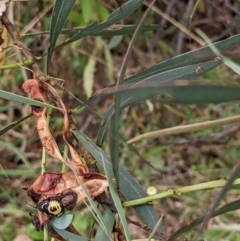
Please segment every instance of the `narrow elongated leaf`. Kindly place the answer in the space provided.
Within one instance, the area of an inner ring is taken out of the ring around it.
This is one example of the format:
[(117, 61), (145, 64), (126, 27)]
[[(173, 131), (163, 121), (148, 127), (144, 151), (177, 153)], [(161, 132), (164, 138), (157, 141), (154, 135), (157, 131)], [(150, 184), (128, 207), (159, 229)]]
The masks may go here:
[(24, 117), (19, 120), (15, 121), (11, 124), (1, 130), (0, 131), (0, 136), (7, 132), (9, 130), (16, 126), (25, 120), (32, 116), (32, 114), (29, 115)]
[(53, 11), (53, 14), (51, 22), (50, 31), (50, 36), (48, 52), (47, 63), (48, 68), (49, 68), (52, 55), (53, 52), (56, 44), (57, 39), (66, 21), (68, 16), (74, 5), (76, 0), (56, 0), (55, 3)]
[(124, 235), (126, 239), (126, 241), (131, 241), (131, 239), (127, 223), (124, 211), (122, 206), (121, 201), (118, 194), (117, 189), (119, 186), (116, 185), (112, 179), (113, 177), (113, 171), (110, 164), (109, 166), (108, 163), (106, 163), (103, 156), (102, 157), (102, 161), (104, 169), (105, 176), (106, 176), (108, 181), (110, 193), (111, 193), (111, 197), (113, 201), (115, 207), (117, 211), (119, 218), (119, 219), (121, 222), (122, 228), (124, 232)]
[[(121, 95), (120, 108), (122, 109), (128, 106), (153, 97), (159, 94), (163, 94), (165, 93), (169, 95), (170, 89), (166, 90), (167, 89), (158, 88), (154, 89), (152, 88), (148, 89), (147, 83), (158, 82), (160, 88), (160, 83), (165, 82), (172, 81), (178, 79), (186, 79), (190, 80), (195, 79), (200, 76), (219, 66), (223, 62), (220, 60), (213, 61), (182, 67), (167, 71), (155, 75), (149, 76), (150, 77), (137, 82), (131, 89), (131, 84)], [(114, 110), (112, 105), (108, 110), (99, 129), (97, 141), (97, 145), (101, 146), (107, 134), (108, 128), (107, 128), (109, 119), (110, 120)], [(146, 83), (146, 87), (140, 91), (135, 91), (138, 85), (143, 84), (144, 87), (144, 83)], [(106, 90), (105, 91), (106, 94)]]
[[(215, 68), (221, 64), (222, 63), (221, 59), (216, 61), (206, 62), (206, 63), (187, 66), (164, 72), (150, 77), (139, 82), (135, 84), (133, 89), (138, 87), (137, 86), (137, 85), (147, 83), (151, 82), (151, 83), (155, 82), (160, 83), (171, 81), (179, 79), (180, 80), (184, 79), (185, 80), (193, 80)], [(147, 87), (140, 92), (142, 93), (134, 93), (134, 91), (128, 92), (130, 91), (123, 92), (121, 95), (121, 108), (124, 108), (130, 105), (141, 102), (142, 101), (153, 97), (156, 95), (162, 93), (159, 87), (158, 89), (160, 92), (156, 91), (148, 91)], [(183, 84), (182, 82), (179, 83)]]
[(25, 175), (26, 175), (30, 178), (36, 178), (36, 173), (33, 171), (30, 172), (28, 168), (23, 169), (17, 168), (19, 169), (3, 169), (3, 167), (0, 171), (0, 176), (11, 177), (15, 177), (19, 176), (21, 177)]
[[(186, 66), (197, 64), (202, 64), (209, 61), (214, 59), (216, 56), (212, 50), (213, 46), (218, 49), (218, 51), (222, 54), (234, 48), (240, 44), (240, 34), (239, 34), (227, 39), (198, 49), (193, 51), (191, 51), (162, 62), (150, 68), (140, 72), (132, 76), (125, 79), (123, 83), (138, 83), (139, 81), (143, 81), (148, 78), (167, 71)], [(96, 99), (100, 94), (95, 94), (82, 105), (83, 106)]]
[[(121, 106), (121, 93), (116, 93), (114, 101), (114, 113), (111, 119), (110, 124), (110, 149), (111, 161), (114, 175), (116, 182), (116, 188), (118, 188), (119, 184), (119, 171), (118, 167), (119, 167), (118, 163), (119, 155), (119, 144), (118, 146), (119, 138), (119, 122)], [(155, 0), (151, 3), (151, 5), (150, 6), (144, 14), (139, 22), (132, 38), (130, 42), (123, 60), (122, 66), (121, 66), (119, 79), (116, 87), (117, 89), (118, 85), (123, 83), (127, 67), (132, 51), (134, 43), (136, 40), (140, 27), (147, 16), (149, 12), (152, 5), (154, 4)], [(123, 228), (125, 229), (125, 225), (122, 221)], [(126, 238), (129, 239), (127, 236), (128, 236), (126, 233)]]
[[(103, 214), (103, 220), (105, 224), (108, 228), (110, 230), (114, 229), (113, 228), (114, 223), (115, 215), (109, 208), (106, 208)], [(101, 240), (108, 241), (109, 239), (108, 235), (106, 233), (102, 228), (103, 227), (99, 226), (96, 233), (95, 238), (95, 240)]]
[[(190, 223), (182, 227), (172, 235), (168, 238), (168, 241), (173, 241), (177, 239), (177, 238), (183, 234), (192, 230), (193, 230), (193, 228), (202, 223), (205, 217), (206, 216), (204, 216), (189, 222)], [(211, 217), (215, 217), (223, 214), (226, 213), (233, 211), (238, 210), (240, 209), (240, 200), (237, 200), (233, 202), (227, 204), (221, 208), (218, 208), (220, 209), (214, 211), (211, 215)]]
[[(136, 28), (136, 27), (134, 24), (133, 26), (129, 26), (123, 27), (122, 26), (117, 29), (114, 28), (113, 30), (103, 30), (99, 32), (93, 34), (90, 36), (96, 36), (109, 37), (123, 35), (129, 35), (133, 34)], [(66, 35), (70, 35), (71, 36), (80, 33), (80, 31), (82, 31), (86, 28), (75, 28), (70, 30), (66, 29), (63, 29), (60, 34)], [(159, 25), (145, 25), (147, 26), (142, 26), (140, 29), (140, 33), (142, 33), (159, 29), (160, 28)], [(30, 36), (33, 34), (30, 34), (32, 33), (24, 35), (25, 36)], [(41, 32), (39, 32), (38, 34), (44, 34)], [(95, 23), (94, 23), (95, 25), (97, 24)], [(38, 33), (34, 33), (35, 34), (37, 34)], [(43, 32), (45, 33), (47, 32)]]
[[(120, 166), (119, 167), (119, 180), (120, 180), (119, 184), (120, 190), (127, 200), (131, 200), (140, 198), (146, 196), (146, 194), (137, 182), (130, 173)], [(98, 161), (99, 165), (103, 167), (103, 160), (106, 165), (111, 165), (109, 156), (94, 143), (84, 134), (78, 131), (74, 130), (73, 129), (73, 133), (76, 137), (94, 157)], [(159, 215), (152, 205), (142, 205), (138, 206), (133, 207), (137, 214), (146, 225), (151, 229), (153, 229), (159, 219)], [(161, 225), (158, 230), (159, 232), (164, 233), (163, 225)], [(113, 177), (113, 172), (112, 175)]]
[[(187, 81), (188, 80), (176, 80), (176, 81), (164, 83), (143, 83), (135, 86), (129, 85), (124, 85), (118, 88), (118, 92), (123, 92), (126, 96), (126, 97), (134, 95), (144, 95), (147, 91), (146, 98), (149, 91), (153, 96), (165, 94), (164, 95), (161, 101), (162, 103), (173, 104), (207, 104), (212, 103), (217, 104), (225, 102), (234, 101), (239, 101), (240, 97), (238, 94), (240, 90), (240, 85), (228, 85), (207, 83)], [(116, 91), (113, 87), (111, 92), (116, 92)], [(125, 107), (124, 101), (121, 105)]]
[[(125, 79), (124, 83), (136, 83), (154, 75), (170, 70), (186, 66), (203, 63), (211, 60), (215, 58), (216, 56), (212, 50), (210, 45), (208, 45), (208, 46), (197, 49), (198, 50), (191, 51), (162, 62), (152, 67)], [(219, 52), (223, 54), (225, 52), (230, 50), (234, 48), (240, 44), (240, 34), (239, 34), (232, 37), (222, 41), (212, 44), (216, 48), (220, 51)]]
[[(129, 35), (133, 34), (136, 28), (136, 26), (135, 25), (123, 27), (122, 24), (118, 29), (108, 30), (103, 30), (99, 32), (93, 34), (90, 36), (97, 36), (108, 37), (124, 35)], [(72, 36), (79, 33), (85, 29), (86, 28), (75, 28), (70, 30), (66, 29), (63, 29), (60, 34)], [(144, 33), (150, 31), (156, 30), (160, 28), (162, 28), (158, 25), (145, 25), (147, 26), (142, 26), (140, 29), (140, 33)], [(36, 33), (34, 32), (34, 35), (39, 34), (37, 35), (44, 34), (48, 34), (48, 32), (44, 31), (46, 32), (40, 32)], [(27, 36), (32, 36), (33, 34), (31, 33), (22, 35), (20, 35), (24, 37)], [(28, 66), (32, 63), (28, 61), (23, 62)], [(18, 67), (20, 66), (15, 64), (14, 66)], [(95, 25), (98, 23), (94, 23)]]
[(122, 42), (123, 36), (121, 35), (116, 35), (118, 36), (113, 36), (113, 37), (109, 42), (107, 46), (109, 50), (115, 48), (119, 43), (120, 45), (121, 40)]
[[(86, 241), (90, 240), (88, 238), (84, 238), (72, 233), (68, 232), (68, 231), (56, 228), (53, 224), (52, 226), (57, 233), (62, 237), (67, 240), (72, 241)], [(94, 241), (94, 239), (91, 239), (91, 241)]]
[(240, 177), (240, 164), (238, 163), (239, 164), (235, 165), (234, 169), (230, 177), (227, 181), (225, 185), (221, 190), (221, 191), (218, 196), (214, 201), (210, 207), (208, 213), (205, 217), (203, 221), (203, 226), (202, 224), (201, 230), (203, 231), (204, 228), (206, 228), (209, 221), (209, 220), (213, 214), (215, 210), (220, 203), (220, 202), (229, 190), (231, 189), (232, 185), (236, 179)]
[(94, 75), (96, 67), (96, 60), (94, 59), (89, 58), (88, 62), (85, 68), (84, 67), (83, 80), (83, 86), (86, 93), (87, 97), (90, 97), (92, 95), (94, 83)]
[[(152, 87), (144, 87), (139, 89), (129, 90), (125, 90), (124, 93), (127, 97), (128, 92), (130, 97), (132, 94), (137, 95), (141, 95), (146, 98), (151, 95), (157, 95), (164, 94), (168, 96), (162, 98), (162, 103), (171, 104), (207, 104), (211, 103), (216, 104), (233, 101), (240, 101), (238, 94), (240, 90), (240, 85), (229, 85), (231, 86), (223, 85), (204, 84), (198, 83), (191, 83), (187, 81), (176, 81), (175, 83), (167, 85), (162, 85), (158, 86), (153, 84)], [(123, 102), (121, 106), (122, 108), (128, 105)], [(182, 86), (182, 84), (186, 84), (186, 86)]]
[(97, 145), (101, 147), (106, 136), (108, 131), (108, 124), (105, 123), (109, 123), (110, 120), (113, 114), (114, 108), (113, 110), (113, 106), (112, 104), (110, 108), (105, 115), (98, 132), (97, 143)]
[[(134, 89), (130, 89), (133, 87), (130, 85), (126, 85), (124, 89), (119, 88), (118, 91), (123, 91), (126, 98), (125, 102), (122, 102), (121, 108), (125, 107), (125, 103), (131, 102), (131, 96), (136, 95), (134, 96), (148, 97), (152, 95), (164, 94), (169, 96), (161, 100), (162, 103), (169, 104), (207, 104), (212, 103), (217, 104), (225, 102), (236, 101), (240, 101), (240, 97), (239, 95), (240, 89), (240, 85), (219, 85), (207, 83), (207, 84), (193, 82), (187, 81), (175, 81), (177, 82), (163, 84), (149, 83), (145, 85), (141, 84), (134, 86)], [(103, 141), (108, 130), (105, 124), (109, 121), (113, 112), (113, 108), (110, 108), (104, 118), (104, 121), (99, 130), (99, 137), (98, 139), (100, 145)], [(129, 98), (127, 97), (129, 94)]]
[(61, 48), (66, 45), (80, 39), (90, 35), (96, 34), (105, 29), (120, 21), (129, 15), (133, 12), (142, 4), (143, 0), (130, 0), (125, 4), (112, 13), (107, 20), (99, 24), (94, 23), (87, 27), (82, 31), (78, 33), (71, 38), (59, 45), (55, 48), (57, 49)]
[(22, 104), (27, 104), (35, 106), (39, 106), (55, 108), (60, 109), (52, 105), (38, 101), (33, 100), (26, 97), (11, 93), (6, 91), (0, 90), (0, 98), (1, 98), (14, 101), (15, 102), (24, 103)]

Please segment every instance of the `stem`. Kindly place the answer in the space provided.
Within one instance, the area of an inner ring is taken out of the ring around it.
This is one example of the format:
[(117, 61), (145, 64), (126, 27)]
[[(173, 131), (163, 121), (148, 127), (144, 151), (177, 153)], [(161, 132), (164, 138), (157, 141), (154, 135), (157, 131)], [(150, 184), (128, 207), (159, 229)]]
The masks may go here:
[[(224, 186), (227, 180), (228, 179), (219, 179), (219, 180), (208, 182), (203, 183), (185, 187), (174, 189), (169, 189), (166, 191), (161, 192), (155, 195), (149, 196), (142, 198), (134, 200), (123, 202), (122, 206), (125, 208), (126, 207), (134, 206), (139, 205), (147, 204), (153, 202), (154, 200), (161, 199), (172, 196), (177, 195), (179, 196), (183, 194), (191, 192), (196, 191), (211, 189)], [(240, 184), (240, 178), (239, 178), (234, 181), (233, 185), (237, 185)]]
[(225, 125), (231, 124), (240, 121), (240, 116), (238, 115), (239, 116), (234, 116), (215, 120), (202, 122), (200, 123), (190, 124), (181, 126), (177, 126), (150, 132), (139, 135), (127, 141), (128, 145), (138, 141), (145, 139), (150, 139), (176, 134), (180, 134), (184, 133), (193, 132), (201, 130), (208, 128), (212, 128), (220, 126)]
[(0, 66), (0, 70), (8, 70), (17, 68), (21, 66), (31, 66), (33, 62), (30, 60), (26, 60), (28, 61), (24, 61), (20, 63), (15, 64), (11, 64), (2, 66)]
[(31, 68), (34, 72), (35, 74), (40, 80), (45, 81), (46, 79), (44, 75), (37, 64), (35, 63), (35, 59), (31, 51), (23, 42), (18, 32), (10, 21), (5, 13), (2, 15), (2, 19), (1, 19), (4, 26), (5, 26), (12, 38), (14, 45), (18, 47), (19, 48), (26, 59), (32, 62)]
[(42, 154), (41, 169), (41, 174), (44, 174), (46, 171), (46, 152), (44, 148), (42, 148)]

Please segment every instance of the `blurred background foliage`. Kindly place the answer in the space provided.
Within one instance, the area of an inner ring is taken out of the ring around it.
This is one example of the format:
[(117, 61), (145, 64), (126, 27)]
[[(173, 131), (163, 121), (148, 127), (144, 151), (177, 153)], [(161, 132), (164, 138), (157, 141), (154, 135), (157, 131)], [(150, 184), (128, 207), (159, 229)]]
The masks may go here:
[[(227, 177), (240, 157), (238, 124), (232, 124), (200, 130), (202, 131), (181, 134), (140, 141), (130, 145), (121, 139), (119, 144), (120, 152), (120, 162), (139, 182), (146, 192), (153, 186), (159, 192), (174, 188), (215, 180)], [(160, 62), (198, 48), (207, 43), (194, 31), (198, 28), (204, 32), (212, 42), (224, 40), (240, 32), (240, 1), (207, 0), (195, 1), (157, 0), (144, 23), (148, 27), (138, 35), (128, 66), (126, 76), (130, 76), (155, 65)], [(121, 65), (133, 32), (131, 34), (111, 36), (89, 36), (53, 52), (49, 75), (60, 79), (50, 81), (57, 89), (69, 109), (74, 108), (93, 94), (117, 82)], [(28, 213), (34, 210), (26, 201), (26, 193), (21, 189), (30, 185), (40, 172), (40, 163), (42, 148), (37, 135), (33, 118), (29, 118), (1, 136), (0, 149), (0, 226), (1, 240), (18, 240), (20, 233), (26, 234), (33, 240), (42, 240), (42, 233), (34, 232)], [(122, 111), (119, 121), (120, 132), (124, 139), (128, 140), (140, 134), (156, 130), (233, 116), (240, 114), (239, 102), (202, 105), (169, 105), (160, 103), (161, 97), (157, 97), (126, 108)], [(49, 38), (49, 32), (54, 1), (46, 0), (40, 1), (33, 0), (29, 1), (11, 2), (7, 13), (27, 45), (38, 59), (39, 66), (46, 74), (46, 55)], [(164, 214), (163, 225), (168, 236), (185, 224), (205, 214), (211, 204), (218, 194), (219, 189), (195, 192), (183, 195), (167, 198), (155, 203), (156, 208), (160, 214)], [(128, 1), (78, 0), (70, 13), (64, 28), (67, 31), (58, 37), (57, 44), (61, 43), (71, 36), (66, 32), (75, 28), (83, 28), (92, 23), (105, 21), (115, 9)], [(239, 240), (239, 222), (240, 210), (216, 217), (211, 220), (207, 229), (202, 236), (207, 240)], [(29, 106), (1, 99), (0, 130), (31, 113)], [(23, 80), (30, 77), (30, 72), (22, 67), (1, 72), (1, 89), (15, 94), (24, 95), (21, 87)], [(102, 120), (86, 108), (81, 108), (73, 117), (79, 129), (95, 141)], [(212, 82), (228, 84), (239, 84), (239, 75), (223, 64), (199, 78), (204, 83)], [(85, 206), (81, 205), (74, 212), (74, 225), (86, 237), (94, 219)], [(113, 32), (123, 26), (137, 25), (150, 2), (144, 1), (143, 5), (119, 23), (110, 27)], [(103, 117), (113, 100), (113, 96), (104, 96), (90, 103), (91, 108)], [(58, 114), (52, 112), (50, 128), (58, 142), (59, 146), (64, 148), (61, 136), (62, 120)], [(13, 47), (9, 37), (9, 47), (3, 65), (22, 61), (18, 49)], [(239, 186), (234, 186), (223, 199), (221, 204), (229, 203), (239, 198)], [(239, 63), (240, 50), (238, 46), (224, 55)], [(59, 171), (59, 164), (49, 157), (47, 171)], [(141, 238), (146, 236), (145, 232), (130, 226), (132, 237)], [(109, 154), (108, 140), (105, 142), (102, 148)], [(134, 212), (130, 210), (127, 216), (136, 220)], [(184, 236), (189, 240), (195, 236), (190, 232)], [(182, 32), (182, 28), (189, 30), (188, 34)], [(189, 35), (194, 33), (195, 39)]]

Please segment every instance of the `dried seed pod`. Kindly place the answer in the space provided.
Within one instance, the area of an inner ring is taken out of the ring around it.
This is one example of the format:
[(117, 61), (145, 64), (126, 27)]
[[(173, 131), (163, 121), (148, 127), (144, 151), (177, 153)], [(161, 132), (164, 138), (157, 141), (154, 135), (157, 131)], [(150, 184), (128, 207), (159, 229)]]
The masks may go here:
[[(96, 173), (89, 173), (84, 176), (80, 175), (77, 179), (74, 173), (66, 172), (68, 173), (46, 173), (38, 177), (36, 181), (27, 189), (27, 193), (37, 205), (38, 212), (40, 221), (40, 228), (44, 223), (48, 222), (50, 217), (55, 216), (61, 216), (65, 211), (73, 209), (75, 207), (83, 201), (87, 199), (87, 196), (94, 197), (98, 196), (100, 194), (108, 187), (108, 183), (106, 177), (100, 174)], [(79, 180), (82, 184), (78, 183)], [(85, 189), (88, 193), (88, 195), (85, 191)], [(84, 189), (82, 185), (84, 185)]]
[[(32, 106), (32, 112), (36, 119), (36, 128), (38, 132), (41, 142), (44, 148), (48, 154), (65, 164), (66, 166), (70, 167), (68, 163), (66, 162), (61, 154), (59, 149), (54, 138), (53, 137), (48, 127), (48, 124), (46, 118), (46, 107), (42, 107)], [(31, 99), (39, 101), (43, 103), (47, 103), (46, 102), (45, 98), (39, 86), (40, 81), (36, 79), (29, 79), (23, 83), (22, 87), (25, 92), (30, 94)]]
[(77, 200), (77, 194), (75, 192), (71, 191), (67, 191), (67, 192), (61, 195), (61, 197), (60, 202), (62, 206), (64, 211), (70, 210), (74, 208), (76, 206)]
[(73, 163), (71, 165), (65, 161), (63, 157), (60, 152), (55, 140), (52, 135), (48, 127), (48, 124), (46, 118), (46, 107), (42, 107), (32, 106), (32, 112), (36, 119), (36, 127), (41, 141), (44, 148), (48, 154), (60, 161), (70, 168), (74, 168), (78, 175), (83, 175), (89, 172), (88, 166), (83, 163), (75, 149), (73, 147), (71, 141), (70, 123), (70, 119), (66, 108), (63, 102), (59, 96), (56, 90), (50, 85), (44, 82), (42, 82), (37, 79), (29, 79), (23, 83), (22, 87), (25, 92), (30, 94), (31, 99), (40, 101), (41, 102), (46, 103), (44, 95), (50, 96), (61, 109), (62, 107), (62, 112), (64, 116), (64, 129), (63, 138), (68, 147), (71, 154)]

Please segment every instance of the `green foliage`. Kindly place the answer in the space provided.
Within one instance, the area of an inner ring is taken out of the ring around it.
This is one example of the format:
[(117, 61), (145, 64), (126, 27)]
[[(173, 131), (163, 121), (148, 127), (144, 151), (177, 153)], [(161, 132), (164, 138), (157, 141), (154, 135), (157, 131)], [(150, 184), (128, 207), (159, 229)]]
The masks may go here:
[[(154, 147), (153, 142), (141, 142), (143, 149), (138, 151), (155, 169), (150, 171), (145, 167), (141, 169), (138, 157), (133, 150), (129, 156), (125, 146), (122, 151), (125, 158), (124, 166), (120, 165), (120, 132), (124, 133), (128, 128), (121, 111), (147, 100), (151, 99), (154, 106), (168, 106), (172, 116), (168, 122), (161, 115), (156, 126), (162, 128), (170, 123), (176, 125), (181, 124), (187, 120), (196, 120), (200, 115), (203, 104), (226, 104), (207, 106), (205, 114), (210, 118), (213, 111), (216, 118), (232, 113), (236, 115), (239, 108), (240, 90), (239, 84), (233, 84), (233, 77), (230, 81), (218, 80), (218, 75), (216, 69), (223, 64), (230, 66), (239, 73), (239, 66), (234, 62), (222, 56), (226, 52), (237, 47), (240, 42), (240, 34), (177, 56), (156, 64), (129, 77), (126, 74), (128, 63), (133, 55), (134, 43), (138, 43), (138, 33), (157, 29), (156, 26), (125, 26), (120, 29), (110, 29), (120, 22), (124, 21), (138, 9), (138, 15), (142, 14), (142, 0), (130, 0), (114, 11), (110, 12), (107, 7), (95, 0), (83, 0), (76, 6), (77, 0), (56, 0), (53, 10), (53, 15), (48, 19), (46, 26), (50, 21), (49, 42), (46, 63), (48, 73), (58, 60), (53, 54), (58, 54), (68, 48), (70, 43), (73, 49), (77, 49), (82, 44), (81, 48), (90, 49), (90, 55), (94, 56), (99, 53), (105, 56), (104, 64), (108, 64), (115, 68), (109, 48), (114, 51), (125, 41), (124, 35), (134, 33), (123, 60), (119, 80), (119, 85), (103, 89), (105, 82), (99, 84), (101, 89), (97, 94), (93, 94), (98, 59), (94, 57), (76, 56), (74, 51), (67, 57), (74, 60), (69, 65), (70, 74), (83, 77), (83, 85), (84, 93), (89, 99), (76, 108), (76, 102), (70, 102), (73, 114), (82, 107), (86, 107), (103, 97), (114, 94), (115, 98), (110, 107), (103, 108), (104, 116), (97, 135), (97, 145), (86, 135), (78, 130), (71, 130), (75, 137), (92, 155), (107, 177), (110, 185), (111, 202), (117, 210), (127, 241), (133, 239), (130, 234), (125, 216), (127, 212), (123, 207), (116, 186), (127, 201), (125, 202), (142, 200), (147, 197), (150, 199), (133, 208), (136, 214), (147, 227), (152, 230), (159, 224), (156, 228), (159, 233), (165, 234), (164, 227), (160, 220), (159, 212), (155, 209), (153, 200), (145, 192), (146, 187), (142, 187), (138, 182), (139, 181), (149, 185), (152, 174), (158, 173), (158, 169), (165, 173), (173, 171), (171, 164), (166, 165), (165, 160), (175, 160), (174, 165), (181, 164), (183, 157), (178, 153), (167, 153), (172, 151), (166, 146), (160, 146), (165, 141), (161, 138)], [(178, 238), (188, 232), (197, 233), (195, 227), (203, 223), (206, 224), (209, 218), (225, 214), (239, 209), (239, 200), (206, 213), (181, 228), (169, 237), (169, 241)], [(99, 224), (95, 237), (90, 240), (110, 240), (110, 234), (114, 225), (115, 214), (107, 207), (102, 215), (92, 200), (88, 199), (93, 209), (93, 214)], [(19, 159), (26, 169), (8, 170), (0, 170), (0, 176), (23, 176), (32, 177), (34, 171), (27, 157), (19, 147), (9, 143), (0, 142), (1, 147), (12, 152)], [(2, 113), (13, 111), (17, 103), (59, 109), (50, 104), (43, 104), (25, 97), (20, 92), (0, 90), (0, 99), (9, 100), (15, 102), (0, 108)], [(227, 164), (220, 158), (210, 156), (206, 159), (211, 163), (205, 163), (204, 158), (200, 165), (195, 164), (202, 158), (199, 154), (192, 153), (188, 158), (187, 164), (192, 168), (193, 176), (202, 169), (226, 168)], [(66, 239), (73, 241), (85, 241), (88, 239), (70, 233), (64, 229), (72, 222), (72, 216), (65, 215), (50, 222), (58, 233)], [(218, 207), (221, 201), (228, 191), (232, 189), (232, 185), (239, 176), (239, 165), (230, 176), (214, 202), (214, 209)], [(76, 99), (80, 102), (79, 97), (82, 93), (76, 81), (70, 78), (65, 85), (66, 89), (70, 88), (68, 97), (69, 102)], [(0, 135), (3, 136), (22, 123), (27, 123), (29, 116), (25, 115), (1, 128)], [(141, 126), (140, 117), (144, 116), (150, 130), (156, 113), (139, 113), (134, 121)], [(160, 48), (164, 48), (166, 53), (173, 54), (175, 49), (166, 41), (161, 40), (156, 44)], [(36, 233), (28, 223), (26, 227), (29, 236), (35, 240), (42, 240), (42, 233)], [(195, 138), (212, 137), (216, 129), (204, 130), (193, 137)], [(202, 236), (211, 239), (227, 235), (224, 231), (218, 232), (212, 231)], [(110, 137), (110, 144), (111, 158), (102, 147), (109, 131)], [(232, 159), (231, 168), (239, 157), (239, 150), (226, 150)], [(229, 175), (230, 170), (222, 170), (213, 177), (223, 178)], [(186, 137), (184, 135), (167, 139), (170, 142), (180, 141)], [(79, 27), (75, 29), (63, 29), (69, 25)], [(25, 22), (31, 17), (28, 13), (23, 21)], [(56, 125), (57, 121), (53, 126), (56, 132), (60, 125)], [(134, 22), (140, 22), (144, 19), (142, 15), (140, 21), (134, 18)], [(227, 110), (229, 102), (231, 102), (231, 111)], [(108, 71), (108, 76), (113, 76), (113, 71)], [(136, 180), (128, 170), (137, 175)], [(194, 104), (190, 107), (183, 107), (178, 105), (189, 105)], [(177, 200), (181, 194), (175, 193)], [(81, 222), (77, 217), (74, 223)], [(6, 228), (13, 229), (10, 223)], [(27, 9), (33, 7), (31, 2)], [(208, 189), (215, 188), (209, 184)], [(27, 38), (26, 42), (34, 43)], [(105, 37), (113, 39), (105, 41)], [(16, 65), (7, 68), (14, 69)], [(232, 240), (237, 239), (233, 234)], [(7, 202), (12, 202), (10, 197)], [(22, 212), (19, 216), (24, 217)], [(232, 127), (228, 126), (226, 131)], [(197, 120), (200, 124), (202, 120)], [(222, 130), (220, 125), (218, 130)], [(131, 123), (134, 130), (135, 126)], [(84, 227), (88, 226), (85, 222)], [(107, 77), (99, 77), (103, 79)]]
[(59, 0), (61, 1), (56, 1), (55, 4), (53, 11), (54, 12), (53, 16), (51, 20), (50, 35), (49, 45), (47, 60), (47, 67), (49, 70), (50, 64), (50, 63), (53, 51), (55, 47), (57, 39), (62, 29), (63, 28), (69, 14), (75, 3), (75, 0)]

